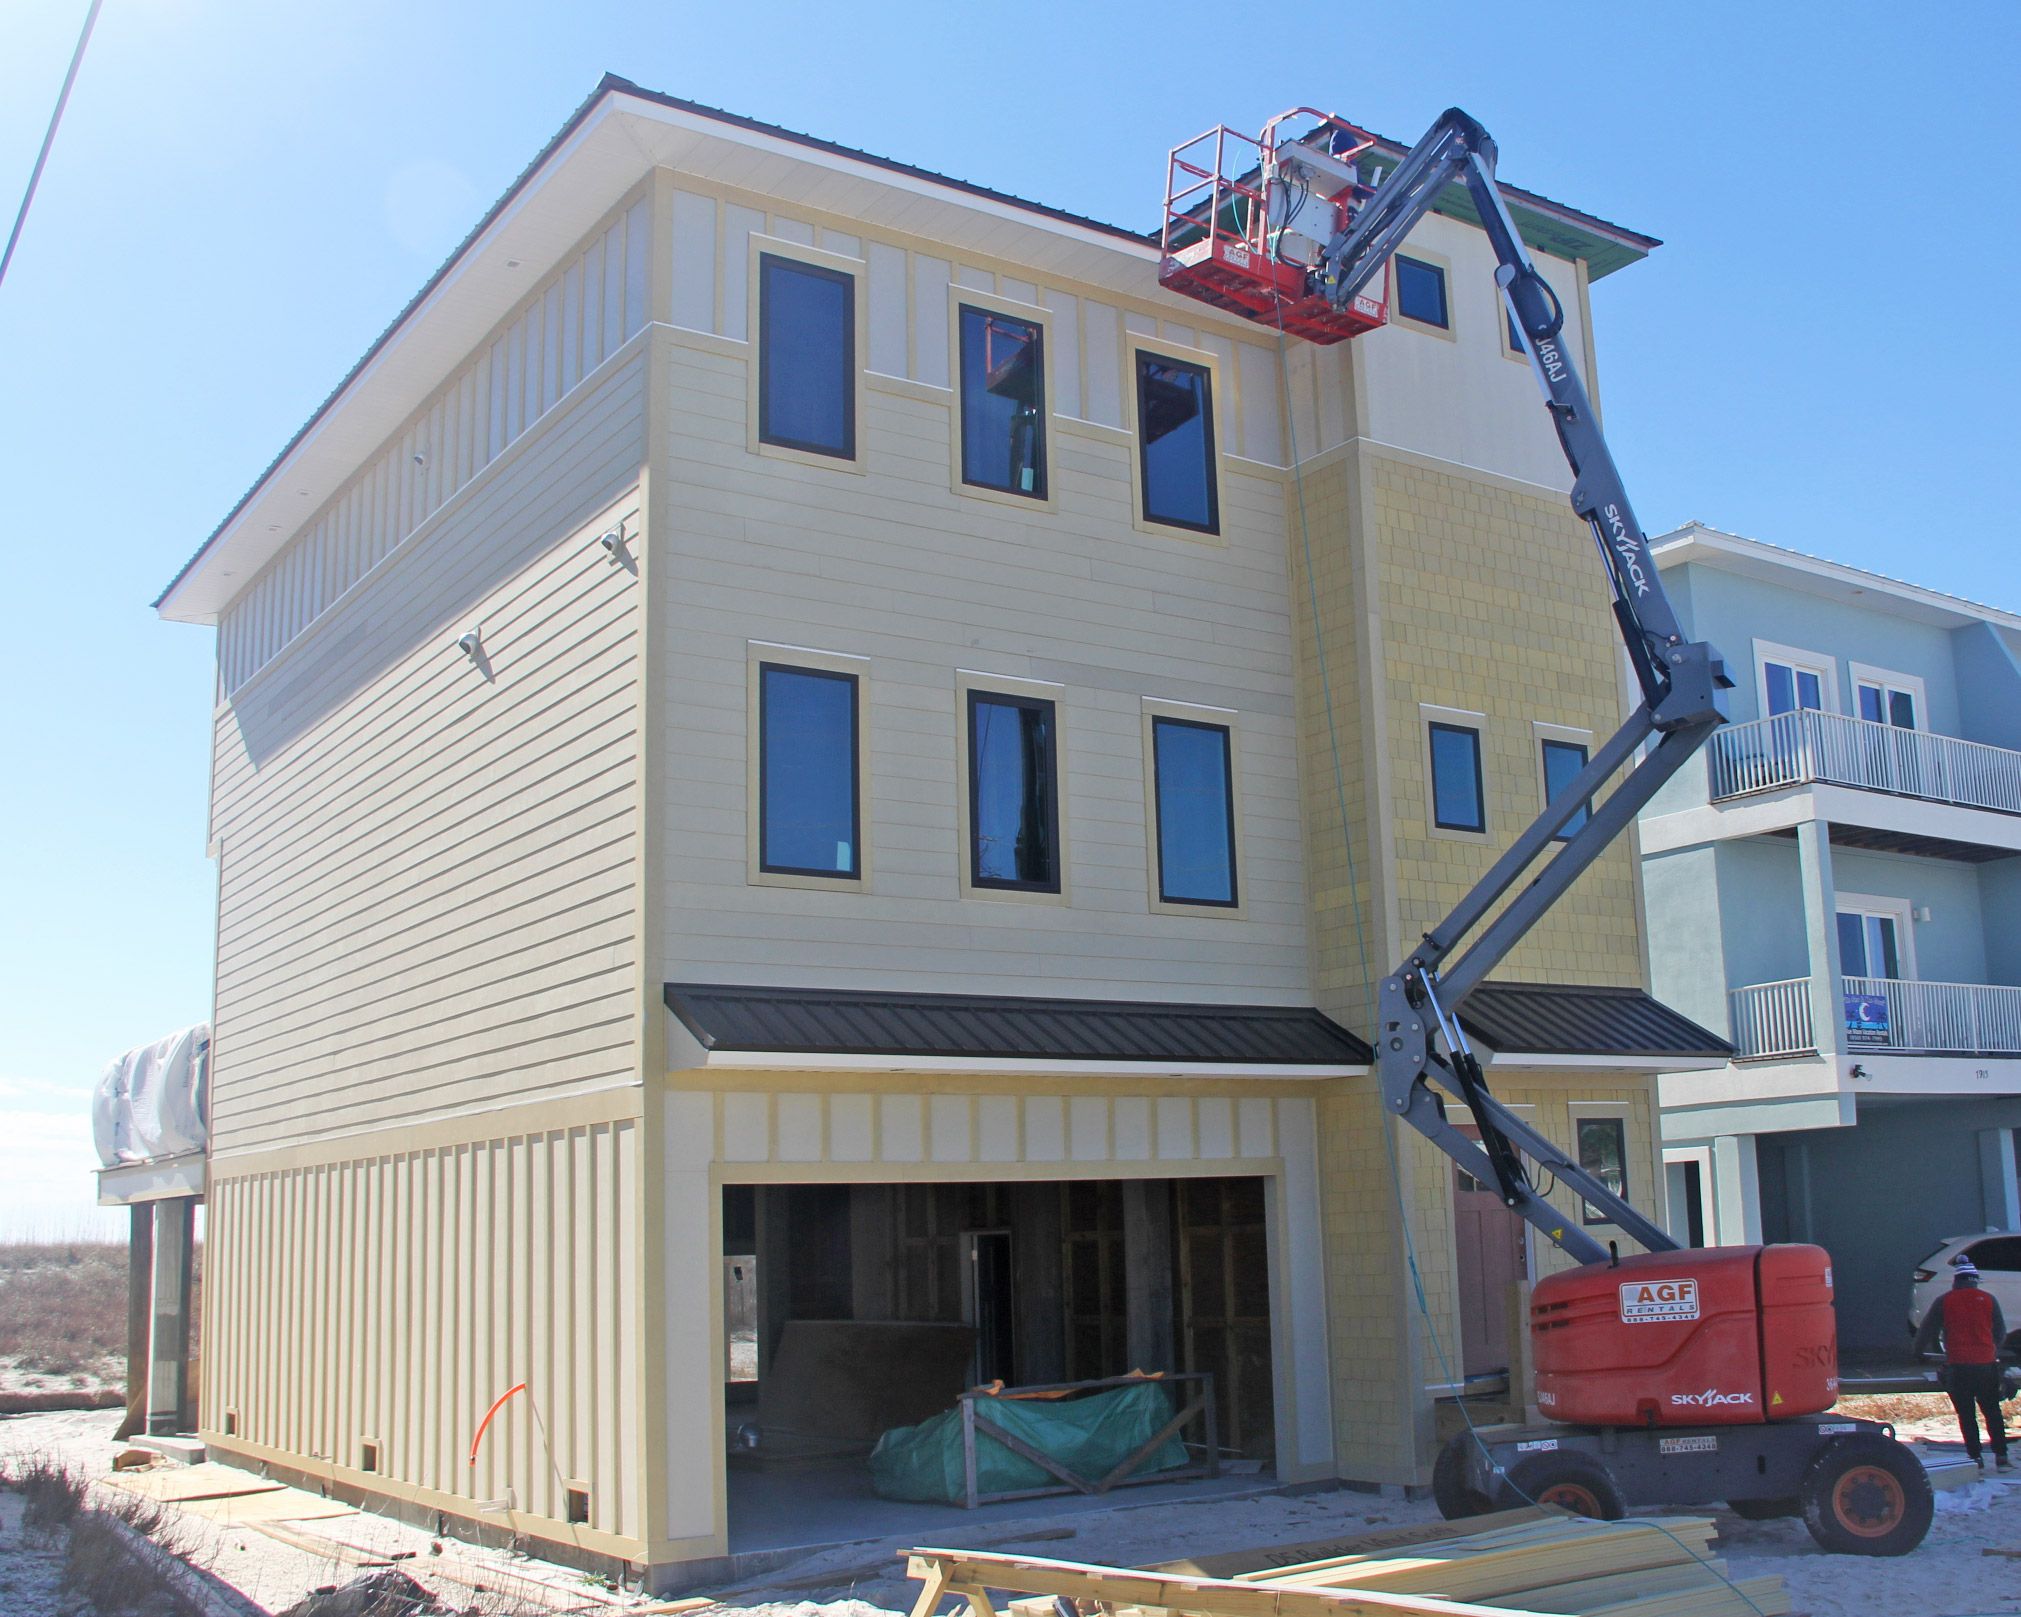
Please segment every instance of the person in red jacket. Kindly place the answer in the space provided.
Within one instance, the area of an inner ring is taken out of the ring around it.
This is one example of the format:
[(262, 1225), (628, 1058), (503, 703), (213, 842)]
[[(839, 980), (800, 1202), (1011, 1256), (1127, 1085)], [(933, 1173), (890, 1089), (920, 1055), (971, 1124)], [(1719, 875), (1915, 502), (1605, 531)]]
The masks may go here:
[(1945, 1361), (1944, 1386), (1954, 1406), (1968, 1455), (1983, 1469), (1978, 1416), (1982, 1413), (1998, 1470), (2009, 1469), (2007, 1440), (2000, 1409), (2002, 1372), (1998, 1354), (2008, 1331), (1997, 1300), (1980, 1288), (1980, 1273), (1968, 1258), (1957, 1262), (1952, 1289), (1932, 1305), (1918, 1333), (1915, 1346), (1919, 1353), (1933, 1353), (1941, 1339)]

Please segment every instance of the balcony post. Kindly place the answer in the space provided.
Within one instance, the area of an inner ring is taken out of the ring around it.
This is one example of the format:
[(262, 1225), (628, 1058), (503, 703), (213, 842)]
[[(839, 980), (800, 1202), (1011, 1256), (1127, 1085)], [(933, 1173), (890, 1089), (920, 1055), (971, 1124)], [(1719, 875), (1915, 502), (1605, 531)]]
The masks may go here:
[(1798, 825), (1797, 834), (1810, 974), (1809, 986), (1813, 1037), (1819, 1054), (1835, 1064), (1844, 1047), (1843, 980), (1838, 950), (1835, 889), (1829, 822), (1813, 818)]

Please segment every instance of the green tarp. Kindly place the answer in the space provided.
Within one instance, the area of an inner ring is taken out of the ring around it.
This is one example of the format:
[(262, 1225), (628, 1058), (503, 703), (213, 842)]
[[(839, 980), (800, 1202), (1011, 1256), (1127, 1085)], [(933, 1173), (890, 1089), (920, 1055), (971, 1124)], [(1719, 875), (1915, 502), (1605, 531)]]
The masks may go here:
[[(1098, 1482), (1172, 1420), (1176, 1408), (1160, 1383), (1150, 1381), (1076, 1399), (1043, 1400), (978, 1397), (976, 1414), (1083, 1477)], [(915, 1426), (889, 1430), (880, 1437), (868, 1461), (876, 1493), (897, 1500), (960, 1503), (965, 1501), (961, 1416), (956, 1407)], [(1058, 1479), (980, 1430), (976, 1438), (977, 1490), (982, 1495), (1058, 1486)], [(1132, 1477), (1182, 1467), (1189, 1461), (1185, 1444), (1171, 1436), (1131, 1473)]]

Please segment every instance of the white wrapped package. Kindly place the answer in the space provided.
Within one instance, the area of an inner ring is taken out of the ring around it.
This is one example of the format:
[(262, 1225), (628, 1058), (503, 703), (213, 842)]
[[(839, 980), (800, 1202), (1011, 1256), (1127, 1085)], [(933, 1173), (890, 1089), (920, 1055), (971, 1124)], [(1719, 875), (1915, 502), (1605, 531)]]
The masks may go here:
[(96, 1148), (105, 1168), (202, 1151), (206, 1143), (207, 1071), (211, 1032), (209, 1024), (199, 1024), (132, 1051), (110, 1064), (96, 1086), (93, 1101), (93, 1129)]

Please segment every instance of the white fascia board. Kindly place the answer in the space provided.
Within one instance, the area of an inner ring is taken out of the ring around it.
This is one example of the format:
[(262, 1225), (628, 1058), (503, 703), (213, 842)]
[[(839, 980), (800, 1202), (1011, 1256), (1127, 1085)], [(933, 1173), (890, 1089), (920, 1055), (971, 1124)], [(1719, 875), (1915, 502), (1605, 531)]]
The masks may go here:
[(108, 1207), (133, 1205), (150, 1201), (204, 1196), (206, 1185), (206, 1156), (200, 1151), (173, 1157), (116, 1166), (98, 1171), (98, 1205)]
[(1840, 600), (1858, 594), (1881, 594), (1917, 609), (1911, 616), (1951, 628), (1970, 621), (1981, 621), (2021, 631), (2021, 615), (1872, 572), (1693, 523), (1650, 540), (1650, 552), (1662, 568), (1698, 562), (1753, 576), (1795, 575), (1814, 591)]
[(1853, 1064), (1863, 1068), (1864, 1077), (1846, 1077), (1846, 1087), (1853, 1096), (1980, 1097), (2005, 1097), (2021, 1094), (2021, 1057), (1993, 1055), (1924, 1055), (1860, 1049), (1843, 1052), (1849, 1074)]
[(1483, 1053), (1477, 1044), (1476, 1054), (1481, 1055), (1484, 1067), (1494, 1070), (1521, 1071), (1554, 1069), (1608, 1071), (1627, 1073), (1656, 1073), (1714, 1070), (1726, 1066), (1729, 1059), (1725, 1055), (1691, 1056), (1661, 1056), (1618, 1054)]
[(860, 1072), (864, 1073), (1012, 1075), (1045, 1078), (1214, 1078), (1236, 1080), (1320, 1080), (1367, 1075), (1368, 1067), (1356, 1065), (1316, 1065), (1196, 1063), (1165, 1063), (1145, 1061), (1079, 1060), (1042, 1061), (1025, 1058), (1000, 1058), (752, 1052), (709, 1052), (700, 1065), (710, 1071)]
[(2021, 852), (2021, 818), (1991, 810), (1931, 801), (1834, 784), (1821, 783), (1735, 798), (1638, 821), (1642, 855), (1648, 856), (1720, 841), (1758, 837), (1817, 821)]

